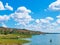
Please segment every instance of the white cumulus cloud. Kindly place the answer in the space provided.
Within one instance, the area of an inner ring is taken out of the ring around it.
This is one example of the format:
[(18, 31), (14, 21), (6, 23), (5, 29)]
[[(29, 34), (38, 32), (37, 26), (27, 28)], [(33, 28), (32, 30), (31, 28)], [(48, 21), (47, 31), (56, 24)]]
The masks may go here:
[(60, 19), (57, 19), (56, 22), (60, 24)]
[(9, 10), (13, 11), (13, 7), (9, 6), (7, 2), (6, 5), (3, 5), (2, 1), (0, 1), (0, 10)]
[(51, 17), (46, 17), (47, 20), (53, 21), (54, 19)]
[(3, 3), (0, 1), (0, 10), (5, 10)]
[(59, 15), (55, 17), (59, 18), (57, 19), (60, 19), (60, 15)]
[(17, 9), (18, 10), (14, 12), (16, 13), (11, 14), (11, 16), (17, 23), (18, 21), (18, 25), (19, 24), (25, 25), (28, 24), (32, 21), (34, 20), (30, 15), (31, 11), (32, 10), (30, 10), (25, 7), (20, 7)]
[(40, 20), (38, 19), (37, 18), (35, 22), (37, 23), (40, 23)]
[(9, 20), (9, 16), (5, 15), (1, 16), (0, 14), (0, 21)]
[(54, 20), (52, 17), (47, 17), (43, 19), (40, 19), (40, 22), (45, 23), (49, 23)]
[(5, 8), (5, 9), (13, 11), (13, 8), (12, 7), (7, 4), (9, 3), (6, 3)]
[(19, 7), (18, 6), (17, 12), (22, 12), (27, 13), (31, 13), (31, 10), (30, 10), (23, 6)]
[(2, 27), (8, 28), (7, 27), (7, 25), (3, 23), (2, 22)]
[(54, 10), (60, 10), (60, 0), (56, 0), (56, 1), (52, 3), (49, 5), (49, 9)]
[(6, 21), (7, 23), (10, 18), (10, 16), (6, 15), (2, 15), (4, 16), (0, 15), (0, 23), (2, 27), (7, 27), (5, 23)]

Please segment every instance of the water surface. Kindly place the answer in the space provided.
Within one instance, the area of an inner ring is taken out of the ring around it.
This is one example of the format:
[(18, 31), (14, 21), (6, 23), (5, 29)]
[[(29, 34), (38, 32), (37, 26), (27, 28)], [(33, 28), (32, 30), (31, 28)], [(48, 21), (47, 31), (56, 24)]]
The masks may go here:
[(40, 34), (42, 35), (38, 35), (32, 36), (31, 41), (30, 43), (24, 44), (25, 45), (60, 45), (60, 34)]

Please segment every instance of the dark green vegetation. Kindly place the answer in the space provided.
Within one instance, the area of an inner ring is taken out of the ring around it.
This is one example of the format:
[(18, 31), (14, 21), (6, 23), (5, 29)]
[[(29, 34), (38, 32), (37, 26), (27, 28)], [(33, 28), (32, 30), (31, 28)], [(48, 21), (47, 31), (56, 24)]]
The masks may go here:
[(0, 44), (3, 45), (21, 45), (30, 41), (26, 40), (22, 40), (22, 38), (31, 38), (33, 34), (34, 35), (41, 34), (43, 32), (33, 31), (28, 30), (24, 29), (21, 29), (9, 28), (0, 27)]

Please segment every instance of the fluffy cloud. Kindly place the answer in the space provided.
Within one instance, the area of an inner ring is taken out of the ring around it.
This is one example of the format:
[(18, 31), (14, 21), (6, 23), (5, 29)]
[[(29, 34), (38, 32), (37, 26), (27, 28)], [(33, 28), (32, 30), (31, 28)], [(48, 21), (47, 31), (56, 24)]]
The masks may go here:
[(13, 8), (12, 7), (7, 4), (9, 3), (6, 3), (5, 7), (1, 1), (0, 2), (0, 10), (9, 10), (13, 11)]
[(57, 22), (59, 25), (60, 23), (60, 15), (59, 15), (55, 17), (57, 17), (56, 23)]
[(21, 6), (23, 7), (19, 7), (16, 12), (15, 10), (15, 13), (11, 14), (11, 16), (17, 23), (18, 21), (18, 25), (19, 24), (25, 25), (28, 24), (32, 21), (35, 20), (30, 16), (31, 10), (27, 9), (28, 8)]
[(40, 20), (38, 19), (37, 18), (35, 22), (37, 23), (40, 23)]
[(60, 15), (59, 15), (55, 17), (59, 18), (57, 19), (60, 19)]
[(60, 10), (60, 0), (56, 0), (56, 1), (52, 3), (49, 5), (49, 9), (54, 10)]
[(19, 7), (17, 10), (17, 12), (22, 12), (27, 13), (31, 13), (31, 10), (27, 9), (26, 7), (22, 6), (23, 7)]
[(5, 9), (2, 2), (0, 0), (0, 10), (5, 10)]
[(53, 21), (54, 19), (51, 17), (46, 17), (46, 21), (47, 20)]
[(45, 23), (51, 23), (49, 22), (55, 20), (51, 17), (47, 17), (44, 19), (40, 19), (40, 22)]
[(59, 24), (55, 22), (54, 23), (53, 21), (52, 26), (57, 26)]
[(49, 20), (44, 19), (40, 19), (41, 22), (44, 23), (49, 23)]
[(1, 16), (0, 14), (0, 21), (5, 21), (9, 20), (10, 17), (6, 15)]
[(5, 28), (7, 27), (6, 24), (2, 23), (2, 27), (6, 27)]
[(57, 27), (60, 27), (59, 25), (60, 23), (60, 19), (58, 17), (57, 20), (53, 20), (55, 19), (51, 17), (47, 17), (43, 19), (36, 19), (35, 22), (37, 23), (33, 23), (26, 26), (26, 29), (29, 29), (37, 31), (48, 32), (60, 32), (60, 28)]
[(5, 9), (13, 11), (13, 8), (12, 7), (7, 4), (9, 3), (6, 3), (5, 8)]
[(58, 20), (56, 22), (60, 24), (60, 19), (56, 19)]
[(6, 15), (2, 15), (4, 16), (0, 15), (0, 23), (2, 27), (7, 27), (5, 23), (6, 22), (10, 19), (10, 17)]

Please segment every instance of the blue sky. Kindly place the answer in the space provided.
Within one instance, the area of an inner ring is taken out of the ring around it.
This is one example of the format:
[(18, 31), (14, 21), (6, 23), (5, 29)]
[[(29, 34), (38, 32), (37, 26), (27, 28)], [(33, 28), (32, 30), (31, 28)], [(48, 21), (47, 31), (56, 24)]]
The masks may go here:
[(0, 26), (4, 27), (15, 28), (20, 28), (24, 29), (22, 28), (27, 29), (37, 31), (52, 32), (60, 32), (60, 25), (59, 27), (60, 23), (60, 0), (0, 0)]

